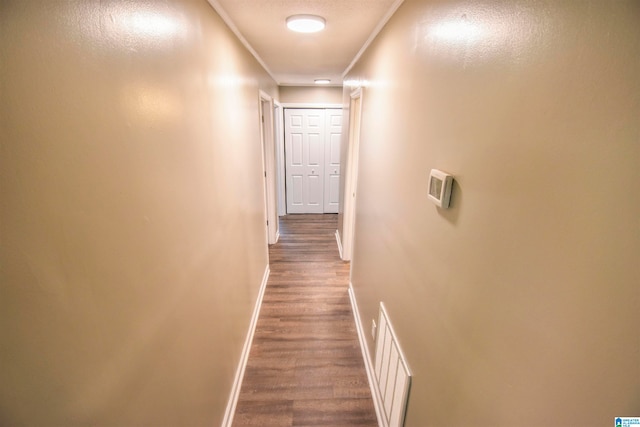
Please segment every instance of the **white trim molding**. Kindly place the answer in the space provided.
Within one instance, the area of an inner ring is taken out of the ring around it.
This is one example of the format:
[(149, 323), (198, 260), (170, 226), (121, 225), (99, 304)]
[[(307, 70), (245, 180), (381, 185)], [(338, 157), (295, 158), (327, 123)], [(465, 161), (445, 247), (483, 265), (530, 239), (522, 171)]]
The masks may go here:
[(285, 175), (284, 128), (284, 110), (283, 105), (274, 99), (274, 121), (276, 158), (276, 192), (278, 209), (277, 210), (278, 216), (282, 216), (286, 215), (286, 204), (285, 195), (286, 191), (285, 184), (286, 179)]
[(342, 75), (343, 81), (346, 76), (351, 70), (370, 45), (391, 18), (402, 4), (405, 0), (396, 0), (391, 6), (387, 12), (380, 21), (377, 25), (372, 32), (369, 37), (348, 66), (345, 70)]
[(313, 108), (320, 109), (344, 109), (342, 104), (318, 103), (281, 103), (283, 108), (296, 108), (315, 109)]
[(242, 383), (257, 323), (264, 294), (270, 273), (269, 265), (267, 264), (263, 277), (259, 292), (251, 319), (249, 328), (242, 351), (240, 361), (236, 373), (222, 423), (222, 427), (231, 427), (239, 397)]
[[(274, 119), (273, 98), (262, 90), (259, 90), (259, 102), (260, 124), (264, 180), (265, 214), (267, 237), (267, 244), (275, 244), (277, 241), (277, 235), (279, 227), (277, 208), (276, 165), (276, 156), (274, 136)], [(266, 107), (264, 103), (268, 104)]]
[[(346, 165), (344, 177), (343, 208), (343, 225), (341, 237), (343, 249), (342, 254), (342, 259), (348, 262), (352, 258), (354, 247), (357, 184), (359, 155), (360, 136), (362, 117), (364, 88), (360, 87), (351, 92), (350, 96), (349, 119), (349, 124), (347, 140), (348, 141)], [(359, 103), (358, 108), (354, 107), (357, 99)]]
[(376, 385), (374, 365), (367, 345), (356, 299), (352, 283), (350, 281), (348, 292), (354, 317), (358, 337), (363, 357), (375, 409), (379, 427), (386, 427), (383, 420), (386, 420), (383, 409), (383, 401), (378, 388)]
[(274, 81), (278, 84), (280, 83), (274, 76), (269, 68), (258, 54), (245, 38), (233, 22), (230, 17), (227, 13), (222, 7), (217, 0), (208, 0), (208, 2), (214, 10), (220, 17), (223, 21), (244, 46), (258, 62)]
[(341, 239), (340, 237), (339, 230), (336, 230), (335, 234), (336, 238), (336, 240), (339, 252), (340, 258), (343, 259), (343, 255), (342, 250), (343, 252)]
[(267, 93), (264, 90), (260, 89), (259, 90), (259, 97), (269, 102), (273, 102), (273, 98)]

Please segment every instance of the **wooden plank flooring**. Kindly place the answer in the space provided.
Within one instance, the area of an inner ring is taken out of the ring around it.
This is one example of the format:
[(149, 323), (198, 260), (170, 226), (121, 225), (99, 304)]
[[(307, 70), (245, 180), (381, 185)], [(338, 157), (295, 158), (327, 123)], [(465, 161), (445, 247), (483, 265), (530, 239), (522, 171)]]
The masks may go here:
[(378, 426), (348, 296), (349, 264), (340, 259), (335, 238), (337, 215), (290, 215), (280, 219), (280, 242), (270, 247), (270, 273), (233, 423), (234, 427), (253, 426), (271, 427), (306, 426)]

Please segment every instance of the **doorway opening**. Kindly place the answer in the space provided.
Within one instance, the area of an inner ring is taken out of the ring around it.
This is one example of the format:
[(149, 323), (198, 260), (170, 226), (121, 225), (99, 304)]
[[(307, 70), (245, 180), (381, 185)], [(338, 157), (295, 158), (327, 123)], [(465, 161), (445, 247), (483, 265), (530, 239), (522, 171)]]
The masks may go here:
[(279, 224), (278, 223), (276, 193), (276, 163), (274, 137), (274, 118), (273, 99), (263, 91), (259, 91), (259, 104), (260, 124), (262, 151), (265, 210), (265, 217), (267, 240), (267, 244), (275, 244), (278, 239)]
[(311, 213), (338, 213), (339, 203), (340, 163), (340, 144), (342, 129), (342, 108), (284, 108), (284, 162), (286, 214)]
[(352, 259), (355, 237), (356, 202), (357, 196), (358, 165), (360, 138), (362, 107), (362, 88), (358, 88), (352, 92), (350, 96), (349, 123), (349, 132), (346, 169), (344, 196), (343, 200), (344, 204), (344, 208), (342, 246), (342, 260), (349, 261)]
[(284, 107), (278, 102), (274, 100), (274, 139), (276, 151), (275, 153), (276, 159), (276, 185), (277, 207), (277, 213), (278, 217), (286, 215), (285, 182), (285, 163), (284, 140), (284, 134), (283, 130), (284, 120)]

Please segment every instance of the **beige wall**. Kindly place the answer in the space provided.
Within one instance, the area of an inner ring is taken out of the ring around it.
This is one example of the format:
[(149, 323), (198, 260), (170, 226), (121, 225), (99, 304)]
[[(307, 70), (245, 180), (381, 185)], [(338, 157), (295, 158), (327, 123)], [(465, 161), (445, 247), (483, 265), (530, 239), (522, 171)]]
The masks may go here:
[(158, 2), (4, 0), (0, 5), (1, 81), (0, 176), (1, 189), (0, 316), (0, 425), (168, 425), (220, 425), (267, 260), (258, 117), (258, 89), (277, 97), (277, 87), (221, 21), (206, 1)]
[(310, 86), (279, 86), (279, 101), (282, 103), (308, 103), (331, 104), (342, 104), (342, 87)]
[[(406, 426), (610, 426), (615, 416), (640, 415), (640, 223), (640, 68), (640, 9), (638, 1), (487, 2), (407, 0), (346, 79), (369, 81), (364, 91), (355, 248), (352, 279), (366, 330), (384, 300), (414, 375)], [(456, 175), (451, 209), (441, 211), (426, 199), (429, 169), (440, 168)]]

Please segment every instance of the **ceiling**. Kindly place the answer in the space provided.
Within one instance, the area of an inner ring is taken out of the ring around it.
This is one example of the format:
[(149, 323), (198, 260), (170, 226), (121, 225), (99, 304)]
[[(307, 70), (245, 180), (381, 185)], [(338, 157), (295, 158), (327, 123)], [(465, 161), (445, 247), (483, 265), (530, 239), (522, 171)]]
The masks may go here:
[[(331, 85), (341, 85), (343, 75), (380, 30), (402, 2), (402, 0), (209, 0), (209, 2), (245, 45), (263, 65), (279, 85), (314, 85), (314, 79), (326, 78), (331, 80)], [(326, 29), (318, 33), (305, 34), (293, 32), (287, 29), (285, 22), (287, 17), (296, 14), (310, 14), (322, 16), (326, 19)]]

